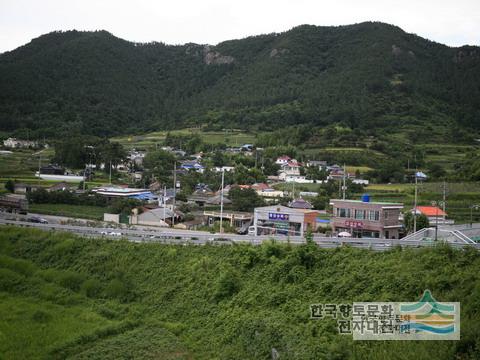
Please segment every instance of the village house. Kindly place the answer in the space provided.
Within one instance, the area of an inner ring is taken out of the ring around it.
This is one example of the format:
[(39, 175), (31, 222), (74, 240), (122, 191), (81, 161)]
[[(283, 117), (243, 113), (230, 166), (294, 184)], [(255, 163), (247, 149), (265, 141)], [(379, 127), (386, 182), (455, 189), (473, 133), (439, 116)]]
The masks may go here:
[(288, 207), (298, 209), (313, 209), (313, 205), (307, 201), (301, 198), (297, 199), (295, 199), (291, 201), (288, 203)]
[(301, 169), (301, 164), (294, 159), (292, 159), (285, 164), (281, 166), (281, 170), (279, 172), (279, 176), (280, 180), (285, 181), (289, 178), (301, 177), (300, 167)]
[(275, 163), (281, 167), (288, 164), (288, 162), (292, 159), (289, 156), (285, 155), (284, 155), (277, 158)]
[(181, 162), (180, 168), (187, 171), (193, 170), (197, 172), (202, 173), (205, 171), (205, 167), (198, 162), (199, 161), (192, 160), (189, 160)]
[(159, 207), (152, 209), (150, 209), (147, 207), (142, 208), (143, 212), (139, 213), (138, 209), (133, 209), (130, 218), (130, 224), (137, 225), (167, 227), (172, 223), (172, 217), (175, 223), (180, 222), (183, 216), (181, 212), (177, 211), (173, 211), (169, 206), (165, 207)]
[[(417, 216), (420, 215), (424, 215), (426, 216), (428, 220), (430, 225), (441, 224), (452, 224), (455, 222), (452, 220), (448, 220), (445, 218), (449, 215), (440, 208), (436, 206), (417, 206), (416, 209)], [(414, 213), (414, 209), (412, 209), (411, 212)]]
[(307, 168), (308, 167), (315, 167), (319, 169), (319, 170), (323, 170), (327, 168), (327, 161), (315, 160), (311, 160), (306, 163)]
[(35, 148), (39, 146), (38, 142), (34, 141), (15, 139), (17, 138), (9, 138), (3, 141), (3, 145), (8, 148)]

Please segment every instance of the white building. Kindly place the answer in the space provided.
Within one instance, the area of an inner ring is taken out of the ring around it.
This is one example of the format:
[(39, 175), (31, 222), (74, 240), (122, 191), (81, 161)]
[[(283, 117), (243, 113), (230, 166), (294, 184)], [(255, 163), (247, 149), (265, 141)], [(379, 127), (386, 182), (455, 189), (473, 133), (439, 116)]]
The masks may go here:
[(135, 209), (130, 217), (130, 224), (135, 225), (153, 226), (168, 227), (169, 225), (166, 221), (170, 222), (175, 213), (169, 208), (158, 207), (158, 208), (142, 212), (143, 213), (139, 214), (137, 209)]
[(216, 172), (233, 172), (235, 169), (235, 167), (231, 166), (223, 166), (221, 167), (216, 167), (212, 169)]
[(363, 179), (356, 179), (352, 180), (353, 185), (354, 184), (363, 185), (369, 185), (369, 180)]
[(295, 159), (292, 159), (282, 166), (282, 167), (279, 173), (279, 179), (283, 181), (287, 181), (288, 178), (291, 179), (297, 178), (301, 176), (300, 170), (301, 166)]
[(257, 235), (274, 235), (303, 236), (307, 229), (316, 230), (316, 219), (319, 213), (315, 210), (303, 209), (295, 209), (279, 205), (275, 205), (273, 206), (259, 207), (254, 209), (254, 233)]
[(38, 142), (26, 140), (21, 140), (14, 138), (9, 138), (3, 141), (3, 143), (5, 147), (12, 148), (29, 148), (38, 147)]

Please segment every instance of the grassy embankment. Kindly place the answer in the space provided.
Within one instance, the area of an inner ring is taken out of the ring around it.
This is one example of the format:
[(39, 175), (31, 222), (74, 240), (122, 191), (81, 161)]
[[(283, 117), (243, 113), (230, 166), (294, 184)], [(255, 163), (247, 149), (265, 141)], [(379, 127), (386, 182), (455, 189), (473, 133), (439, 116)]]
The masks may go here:
[[(475, 251), (456, 251), (444, 246), (432, 249), (396, 250), (381, 253), (347, 248), (324, 250), (311, 246), (293, 246), (266, 244), (259, 247), (243, 246), (171, 246), (85, 239), (66, 234), (0, 227), (0, 358), (30, 358), (117, 359), (121, 358), (174, 359), (270, 359), (273, 347), (284, 359), (479, 359), (480, 317), (478, 310), (480, 295), (480, 254)], [(313, 303), (350, 303), (356, 301), (417, 301), (425, 289), (430, 289), (438, 301), (461, 301), (461, 341), (367, 342), (353, 341), (350, 336), (338, 335), (335, 322), (330, 319), (312, 321), (309, 317), (309, 305)]]

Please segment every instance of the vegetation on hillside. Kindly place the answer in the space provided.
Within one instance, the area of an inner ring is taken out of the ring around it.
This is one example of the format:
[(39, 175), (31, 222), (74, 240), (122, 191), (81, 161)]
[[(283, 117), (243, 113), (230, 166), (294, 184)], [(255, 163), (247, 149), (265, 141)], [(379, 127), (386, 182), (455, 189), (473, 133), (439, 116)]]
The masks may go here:
[[(321, 250), (312, 245), (294, 246), (266, 243), (261, 246), (174, 246), (85, 239), (66, 234), (0, 227), (0, 335), (0, 357), (5, 358), (56, 358), (93, 359), (142, 358), (151, 359), (270, 359), (273, 348), (285, 359), (477, 359), (480, 355), (479, 299), (480, 295), (480, 256), (476, 250), (457, 251), (445, 246), (428, 249), (395, 250), (379, 253), (348, 248)], [(350, 303), (356, 301), (417, 301), (425, 289), (430, 289), (438, 301), (461, 301), (461, 341), (411, 341), (407, 342), (353, 341), (350, 336), (338, 335), (335, 322), (329, 319), (310, 320), (309, 305), (316, 303)]]
[[(223, 42), (213, 47), (191, 44), (172, 46), (160, 43), (136, 44), (117, 38), (105, 31), (89, 32), (72, 31), (48, 33), (17, 49), (0, 55), (0, 131), (13, 132), (20, 136), (56, 138), (63, 134), (91, 134), (99, 136), (134, 133), (191, 126), (203, 126), (211, 130), (227, 128), (244, 128), (269, 130), (302, 124), (320, 129), (328, 124), (337, 124), (354, 130), (351, 139), (361, 130), (369, 136), (385, 129), (390, 132), (401, 128), (417, 139), (434, 136), (457, 141), (472, 138), (473, 134), (465, 129), (480, 128), (479, 111), (480, 50), (475, 47), (450, 48), (404, 32), (396, 26), (368, 22), (347, 26), (333, 27), (299, 26), (281, 34), (270, 34)], [(312, 136), (311, 141), (322, 137), (322, 133), (307, 130)]]

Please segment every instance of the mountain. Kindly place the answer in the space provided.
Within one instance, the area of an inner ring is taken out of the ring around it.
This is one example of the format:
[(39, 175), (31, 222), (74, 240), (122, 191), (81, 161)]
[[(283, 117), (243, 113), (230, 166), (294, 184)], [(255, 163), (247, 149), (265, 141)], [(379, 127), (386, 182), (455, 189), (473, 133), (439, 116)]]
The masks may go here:
[(266, 130), (299, 124), (318, 126), (341, 124), (354, 129), (393, 129), (408, 125), (458, 127), (480, 129), (480, 48), (471, 46), (452, 48), (406, 33), (399, 28), (388, 24), (367, 22), (353, 25), (335, 27), (299, 26), (281, 34), (269, 34), (222, 42), (215, 46), (192, 44), (174, 46), (161, 43), (133, 43), (120, 39), (105, 31), (90, 32), (68, 31), (44, 35), (17, 49), (0, 55), (0, 131), (17, 133), (27, 129), (36, 136), (56, 137), (60, 134), (79, 132), (101, 136), (203, 125), (213, 128), (231, 127)]

